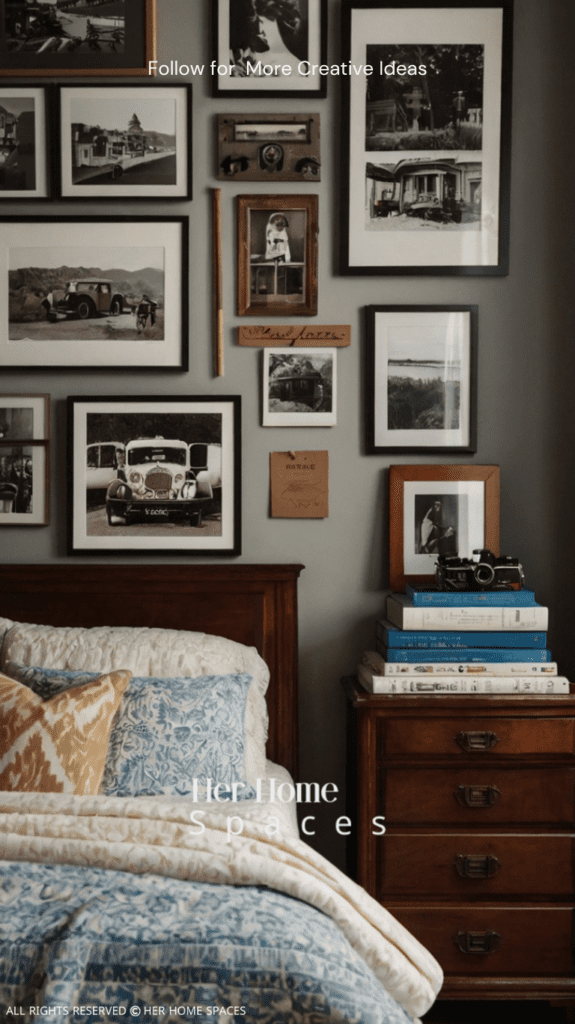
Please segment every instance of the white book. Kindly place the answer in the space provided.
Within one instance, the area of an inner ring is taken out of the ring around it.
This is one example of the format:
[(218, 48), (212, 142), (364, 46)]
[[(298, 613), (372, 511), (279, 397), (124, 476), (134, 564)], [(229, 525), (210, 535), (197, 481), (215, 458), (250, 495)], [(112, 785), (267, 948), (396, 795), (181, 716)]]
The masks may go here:
[(415, 630), (450, 630), (483, 631), (491, 630), (504, 631), (529, 630), (546, 631), (548, 627), (548, 609), (541, 605), (502, 607), (487, 606), (475, 607), (451, 606), (432, 607), (428, 606), (414, 606), (408, 596), (403, 594), (392, 594), (387, 599), (387, 618), (395, 625), (402, 629)]
[(358, 665), (358, 678), (362, 686), (370, 692), (392, 695), (409, 694), (455, 694), (568, 694), (571, 687), (567, 678), (558, 676), (546, 678), (501, 677), (474, 679), (467, 678), (461, 679), (444, 678), (424, 679), (417, 677), (403, 677), (397, 678), (373, 675), (364, 665)]
[(466, 677), (484, 677), (488, 676), (551, 677), (558, 675), (558, 667), (556, 662), (539, 663), (525, 662), (446, 662), (382, 662), (378, 671), (373, 674), (385, 677), (408, 676), (416, 677), (423, 675)]

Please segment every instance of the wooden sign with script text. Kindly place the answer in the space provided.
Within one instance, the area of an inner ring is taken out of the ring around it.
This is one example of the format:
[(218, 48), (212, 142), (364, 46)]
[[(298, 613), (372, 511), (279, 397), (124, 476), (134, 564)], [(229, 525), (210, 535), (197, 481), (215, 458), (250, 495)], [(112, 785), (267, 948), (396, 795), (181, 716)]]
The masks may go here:
[(287, 347), (291, 346), (306, 347), (346, 347), (350, 345), (351, 339), (351, 325), (281, 325), (244, 326), (238, 327), (238, 344), (244, 346), (271, 347)]

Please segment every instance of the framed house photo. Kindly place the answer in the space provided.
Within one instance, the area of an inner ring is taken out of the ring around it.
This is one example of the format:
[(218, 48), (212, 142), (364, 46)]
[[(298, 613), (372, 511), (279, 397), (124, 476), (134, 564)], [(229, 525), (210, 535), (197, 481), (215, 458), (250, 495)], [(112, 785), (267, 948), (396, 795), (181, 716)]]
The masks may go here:
[(327, 42), (327, 0), (256, 0), (213, 0), (213, 58), (211, 66), (214, 96), (263, 97), (324, 97), (330, 70), (326, 64)]
[(333, 348), (308, 348), (289, 347), (263, 350), (263, 426), (331, 426), (337, 423), (337, 376), (336, 372), (337, 350)]
[(192, 85), (156, 85), (140, 84), (123, 86), (98, 84), (87, 86), (60, 86), (58, 90), (58, 106), (60, 133), (58, 188), (60, 199), (121, 199), (155, 200), (192, 198), (191, 111)]
[(477, 328), (477, 306), (370, 306), (366, 307), (367, 322), (366, 399), (366, 446), (368, 454), (382, 454), (387, 452), (472, 453), (476, 451)]
[(406, 583), (432, 583), (435, 578), (435, 562), (439, 554), (457, 554), (463, 558), (471, 558), (474, 549), (486, 548), (499, 555), (500, 471), (498, 466), (470, 465), (391, 465), (389, 473), (389, 506), (390, 540), (389, 564), (390, 588), (394, 591), (403, 591)]
[(188, 219), (184, 217), (118, 217), (32, 217), (0, 219), (0, 295), (4, 318), (0, 325), (0, 363), (15, 368), (49, 367), (53, 369), (79, 367), (151, 369), (162, 370), (188, 368)]
[(318, 195), (267, 195), (241, 195), (237, 197), (238, 227), (238, 315), (259, 316), (317, 315), (317, 263)]
[(50, 396), (33, 394), (0, 394), (0, 443), (7, 443), (17, 441), (47, 441), (50, 436)]
[(48, 152), (48, 108), (47, 91), (46, 87), (10, 86), (2, 84), (0, 88), (0, 201), (29, 200), (45, 199), (50, 197), (50, 182)]
[(148, 397), (131, 398), (70, 397), (68, 401), (69, 473), (69, 554), (141, 554), (238, 555), (241, 551), (241, 400), (240, 396)]
[(26, 0), (0, 0), (0, 76), (96, 75), (101, 76), (146, 75), (150, 73), (149, 62), (155, 58), (156, 25), (156, 0), (41, 0), (33, 3)]
[(512, 25), (512, 0), (477, 0), (467, 5), (454, 0), (418, 3), (407, 0), (381, 4), (372, 0), (343, 0), (343, 37), (346, 42), (346, 58), (355, 72), (345, 77), (341, 270), (342, 274), (447, 275), (506, 275), (508, 271)]

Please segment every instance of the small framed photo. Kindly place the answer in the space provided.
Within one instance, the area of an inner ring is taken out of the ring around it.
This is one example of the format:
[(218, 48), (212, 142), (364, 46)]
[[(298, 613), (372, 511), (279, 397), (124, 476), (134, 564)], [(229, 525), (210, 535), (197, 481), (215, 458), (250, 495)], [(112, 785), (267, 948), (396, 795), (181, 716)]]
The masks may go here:
[(53, 369), (76, 367), (152, 369), (187, 369), (188, 229), (187, 217), (117, 217), (84, 217), (0, 218), (0, 307), (4, 312), (4, 322), (0, 321), (0, 363), (14, 368), (49, 367)]
[(11, 444), (2, 442), (0, 446), (0, 525), (8, 526), (49, 525), (49, 472), (48, 459), (49, 447), (47, 443), (22, 442)]
[(5, 443), (17, 441), (47, 441), (50, 436), (50, 395), (20, 394), (0, 394), (0, 443)]
[(217, 175), (220, 180), (251, 181), (319, 181), (321, 176), (320, 137), (320, 115), (316, 113), (286, 114), (279, 113), (245, 114), (220, 114), (217, 119), (218, 135)]
[(238, 315), (275, 316), (317, 315), (317, 263), (318, 195), (242, 195), (238, 196)]
[(45, 0), (33, 3), (28, 0), (0, 0), (0, 77), (38, 75), (85, 75), (132, 76), (153, 74), (156, 37), (156, 0)]
[(342, 38), (346, 41), (345, 58), (358, 72), (345, 78), (341, 270), (343, 274), (504, 275), (508, 273), (512, 28), (513, 0), (483, 0), (418, 3), (368, 0), (343, 0)]
[(72, 397), (68, 398), (69, 463), (69, 528), (68, 549), (70, 554), (141, 554), (238, 555), (241, 551), (241, 398), (237, 396), (110, 398)]
[(406, 583), (432, 583), (435, 578), (435, 563), (439, 554), (454, 554), (471, 559), (474, 549), (486, 548), (499, 555), (500, 485), (500, 470), (498, 466), (469, 465), (391, 465), (389, 473), (390, 552), (389, 557), (390, 589), (402, 592)]
[(213, 0), (213, 59), (211, 65), (214, 96), (263, 97), (325, 97), (330, 68), (326, 63), (327, 41), (327, 0), (251, 0)]
[(337, 349), (289, 347), (263, 350), (263, 426), (332, 426), (336, 424), (337, 382), (336, 365)]
[(191, 114), (192, 85), (153, 85), (143, 84), (120, 86), (107, 84), (90, 86), (59, 86), (58, 91), (58, 108), (60, 125), (59, 196), (66, 199), (136, 199), (155, 200), (192, 198)]
[(30, 200), (50, 198), (50, 181), (48, 165), (48, 114), (47, 91), (45, 87), (7, 86), (0, 85), (0, 200)]
[(477, 324), (477, 306), (370, 306), (366, 308), (368, 345), (366, 385), (367, 454), (380, 454), (388, 452), (471, 453), (476, 452)]

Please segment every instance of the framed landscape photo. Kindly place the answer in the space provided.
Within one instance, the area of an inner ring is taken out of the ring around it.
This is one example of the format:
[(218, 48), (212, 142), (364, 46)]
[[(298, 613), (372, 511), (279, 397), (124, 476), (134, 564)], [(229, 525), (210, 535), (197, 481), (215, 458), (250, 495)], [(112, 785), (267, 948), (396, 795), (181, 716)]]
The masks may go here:
[(326, 63), (327, 41), (327, 0), (212, 0), (213, 18), (213, 59), (211, 65), (214, 96), (263, 97), (324, 97), (330, 70)]
[(0, 443), (0, 526), (20, 526), (49, 525), (49, 444), (27, 441), (15, 443)]
[(241, 195), (237, 197), (238, 223), (238, 315), (259, 316), (317, 315), (317, 263), (318, 195), (267, 195)]
[(60, 128), (59, 197), (70, 199), (136, 199), (155, 200), (192, 198), (191, 113), (192, 85), (153, 85), (143, 84), (120, 86), (106, 84), (90, 86), (61, 86), (58, 90), (58, 105)]
[(68, 402), (69, 500), (69, 554), (141, 554), (238, 555), (241, 551), (241, 398), (237, 396), (175, 396), (123, 398), (69, 397)]
[(2, 84), (0, 88), (0, 201), (29, 200), (45, 199), (50, 197), (50, 183), (48, 153), (48, 112), (47, 91), (45, 87), (9, 86)]
[(263, 349), (263, 426), (331, 426), (337, 423), (337, 377), (336, 372), (337, 350), (333, 348), (287, 348)]
[(345, 78), (341, 270), (343, 274), (504, 275), (508, 273), (512, 28), (512, 0), (480, 0), (466, 5), (453, 0), (420, 3), (402, 0), (393, 3), (378, 3), (373, 0), (343, 0), (343, 38), (346, 42), (345, 56), (353, 71)]
[(0, 443), (6, 443), (16, 441), (48, 441), (50, 434), (50, 395), (22, 394), (0, 394)]
[(188, 219), (184, 217), (80, 217), (0, 218), (0, 308), (5, 312), (0, 327), (0, 364), (14, 368), (49, 367), (53, 369), (76, 367), (152, 369), (188, 369)]
[(151, 74), (149, 63), (155, 59), (156, 26), (156, 0), (19, 0), (0, 0), (0, 76), (59, 75), (137, 76)]
[(498, 466), (469, 465), (391, 465), (389, 473), (389, 501), (390, 549), (389, 558), (390, 588), (397, 592), (404, 591), (406, 583), (432, 583), (435, 579), (435, 565), (438, 555), (456, 554), (463, 558), (471, 558), (474, 549), (485, 548), (499, 555), (500, 485), (500, 470)]
[(367, 324), (366, 397), (366, 446), (368, 454), (382, 454), (387, 452), (472, 453), (476, 451), (477, 333), (477, 306), (370, 306), (366, 307)]

